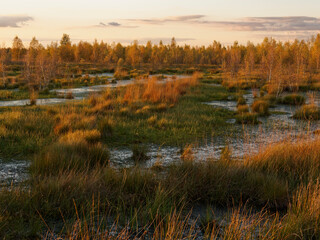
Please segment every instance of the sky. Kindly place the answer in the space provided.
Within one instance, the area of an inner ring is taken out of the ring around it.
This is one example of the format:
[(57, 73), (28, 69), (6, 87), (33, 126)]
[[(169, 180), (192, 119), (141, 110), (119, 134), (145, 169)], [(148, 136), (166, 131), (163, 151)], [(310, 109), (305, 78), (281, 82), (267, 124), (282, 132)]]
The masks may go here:
[(13, 37), (19, 36), (26, 46), (34, 36), (45, 45), (53, 41), (59, 41), (63, 33), (69, 34), (73, 43), (81, 40), (91, 42), (95, 40), (107, 42), (120, 42), (124, 44), (129, 44), (136, 40), (143, 45), (150, 39), (153, 43), (157, 43), (161, 40), (167, 44), (173, 36), (179, 44), (204, 45), (209, 45), (215, 40), (219, 41), (226, 45), (231, 44), (236, 40), (244, 44), (248, 41), (256, 43), (262, 41), (264, 37), (272, 37), (280, 40), (307, 39), (320, 32), (320, 0), (183, 0), (9, 0), (3, 0), (0, 9), (0, 44), (11, 46)]

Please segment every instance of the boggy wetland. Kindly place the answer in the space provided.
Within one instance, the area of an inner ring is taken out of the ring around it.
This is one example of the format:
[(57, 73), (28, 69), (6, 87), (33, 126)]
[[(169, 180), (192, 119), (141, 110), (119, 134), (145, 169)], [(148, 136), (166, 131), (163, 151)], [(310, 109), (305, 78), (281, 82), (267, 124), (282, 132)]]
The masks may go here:
[(230, 46), (222, 46), (218, 41), (207, 47), (178, 46), (173, 38), (170, 45), (152, 44), (140, 45), (136, 42), (129, 45), (81, 42), (73, 45), (66, 33), (59, 43), (44, 47), (34, 38), (27, 49), (16, 36), (12, 48), (0, 48), (0, 238), (5, 239), (320, 239), (320, 91), (320, 34), (309, 41), (279, 42), (267, 37), (262, 43), (242, 45), (236, 42)]

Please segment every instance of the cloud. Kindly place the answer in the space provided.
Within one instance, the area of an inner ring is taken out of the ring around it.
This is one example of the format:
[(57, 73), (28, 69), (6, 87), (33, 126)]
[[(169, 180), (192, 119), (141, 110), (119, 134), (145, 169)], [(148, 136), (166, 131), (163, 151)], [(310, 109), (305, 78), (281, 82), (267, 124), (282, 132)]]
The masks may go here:
[(110, 26), (115, 27), (119, 27), (122, 25), (120, 23), (116, 22), (110, 22), (106, 24), (102, 22), (100, 22), (98, 26), (101, 27), (106, 27)]
[(162, 24), (170, 22), (183, 22), (195, 20), (205, 17), (205, 15), (186, 15), (182, 16), (172, 16), (164, 18), (159, 18), (141, 19), (125, 19), (130, 22), (135, 22), (147, 24)]
[(118, 22), (111, 22), (105, 23), (101, 22), (97, 25), (91, 26), (89, 27), (100, 27), (104, 28), (113, 27), (131, 28), (135, 28), (138, 26), (123, 25)]
[(34, 18), (24, 15), (26, 16), (0, 16), (0, 27), (8, 27), (17, 28), (21, 27), (21, 26), (26, 24), (26, 22), (34, 20), (32, 19)]
[(229, 30), (242, 31), (315, 31), (320, 30), (320, 18), (311, 17), (303, 16), (293, 16), (289, 17), (249, 17), (240, 19), (237, 21), (193, 21), (193, 23), (206, 25), (217, 28), (221, 28)]
[(202, 25), (210, 27), (236, 31), (300, 31), (315, 31), (320, 30), (320, 18), (304, 16), (291, 16), (269, 17), (248, 17), (242, 18), (235, 20), (226, 21), (204, 20), (208, 16), (202, 15), (187, 15), (183, 16), (174, 16), (162, 18), (138, 19), (126, 19), (126, 21), (144, 24), (151, 24), (158, 25), (168, 23), (177, 22), (189, 24), (195, 24)]

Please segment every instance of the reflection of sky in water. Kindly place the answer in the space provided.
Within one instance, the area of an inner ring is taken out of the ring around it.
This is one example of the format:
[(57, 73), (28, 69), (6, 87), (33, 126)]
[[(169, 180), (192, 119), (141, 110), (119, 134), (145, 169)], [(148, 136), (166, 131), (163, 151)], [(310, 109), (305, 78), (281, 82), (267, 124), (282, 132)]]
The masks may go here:
[(12, 159), (7, 161), (3, 160), (0, 159), (0, 185), (7, 184), (14, 184), (22, 181), (27, 178), (28, 174), (28, 172), (29, 162), (21, 160), (12, 160)]
[[(201, 161), (210, 158), (218, 159), (223, 148), (228, 145), (231, 150), (232, 156), (236, 158), (241, 158), (258, 152), (270, 145), (285, 140), (293, 140), (302, 135), (308, 135), (312, 138), (316, 137), (313, 133), (314, 130), (318, 129), (319, 121), (310, 122), (306, 121), (293, 119), (292, 116), (298, 107), (285, 105), (278, 105), (270, 110), (284, 112), (281, 114), (273, 114), (268, 117), (259, 117), (261, 124), (255, 125), (239, 125), (235, 124), (235, 119), (226, 120), (229, 124), (237, 127), (237, 130), (232, 133), (227, 129), (225, 136), (214, 136), (201, 142), (205, 142), (193, 147), (195, 160)], [(144, 165), (146, 168), (152, 166), (155, 162), (160, 161), (163, 165), (167, 165), (171, 163), (180, 161), (181, 149), (177, 147), (159, 146), (150, 144), (147, 146), (149, 159)], [(133, 166), (135, 162), (131, 159), (132, 151), (128, 148), (111, 149), (111, 163), (113, 166), (124, 167)], [(209, 103), (204, 103), (216, 107), (222, 107), (233, 111), (236, 110), (236, 101), (214, 101)], [(253, 93), (244, 95), (249, 105), (253, 104)]]
[[(69, 102), (76, 100), (81, 100), (87, 97), (91, 93), (100, 92), (107, 88), (112, 88), (125, 86), (131, 84), (136, 80), (131, 79), (129, 80), (119, 80), (114, 83), (84, 87), (64, 89), (55, 89), (50, 91), (56, 92), (59, 95), (65, 96), (67, 94), (71, 92), (75, 99), (54, 98), (42, 99), (37, 99), (36, 104), (39, 105), (46, 105), (59, 104)], [(25, 100), (4, 101), (0, 101), (0, 107), (24, 106), (30, 104), (30, 99), (23, 99)], [(108, 76), (110, 77), (114, 75), (110, 73), (104, 73), (102, 74), (98, 74), (94, 75), (94, 74), (88, 75), (92, 77), (97, 76)], [(162, 82), (173, 80), (172, 75), (162, 75), (167, 79)], [(180, 79), (188, 76), (184, 75), (175, 75), (175, 79)], [(150, 77), (156, 76), (158, 75), (150, 75)]]

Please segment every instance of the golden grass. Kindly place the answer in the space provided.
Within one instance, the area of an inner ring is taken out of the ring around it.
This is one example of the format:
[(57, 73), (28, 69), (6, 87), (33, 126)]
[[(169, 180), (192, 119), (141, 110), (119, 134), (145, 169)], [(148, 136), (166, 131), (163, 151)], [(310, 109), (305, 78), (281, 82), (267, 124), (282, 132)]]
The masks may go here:
[(140, 101), (144, 102), (159, 103), (170, 103), (170, 104), (178, 102), (179, 97), (186, 93), (186, 91), (189, 87), (196, 86), (198, 83), (199, 74), (195, 74), (191, 77), (177, 80), (169, 81), (163, 83), (154, 78), (149, 79), (145, 82), (138, 82), (134, 84), (127, 86), (123, 97), (123, 101), (129, 104)]

